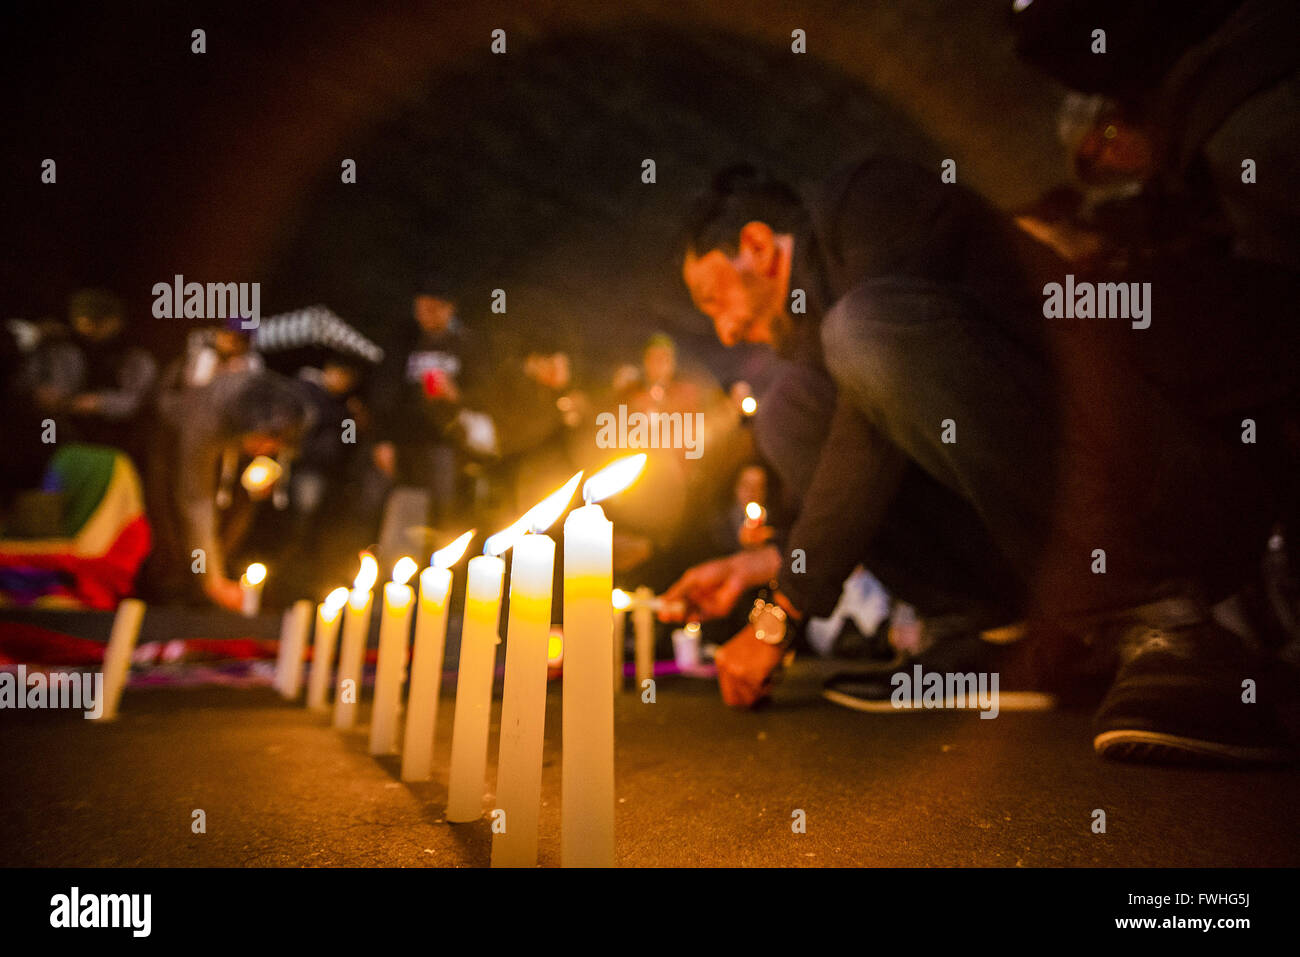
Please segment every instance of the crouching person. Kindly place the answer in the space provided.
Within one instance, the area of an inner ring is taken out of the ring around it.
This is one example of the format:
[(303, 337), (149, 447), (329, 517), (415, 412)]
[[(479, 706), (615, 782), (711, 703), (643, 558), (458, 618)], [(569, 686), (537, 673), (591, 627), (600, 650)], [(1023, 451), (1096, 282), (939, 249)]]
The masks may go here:
[(226, 564), (227, 556), (237, 547), (254, 503), (238, 486), (237, 478), (252, 456), (285, 457), (291, 455), (310, 423), (309, 404), (300, 384), (268, 371), (246, 371), (214, 378), (206, 385), (174, 392), (160, 400), (160, 426), (152, 441), (147, 474), (147, 504), (157, 529), (156, 546), (145, 572), (146, 587), (156, 601), (206, 600), (232, 611), (240, 608), (240, 587)]

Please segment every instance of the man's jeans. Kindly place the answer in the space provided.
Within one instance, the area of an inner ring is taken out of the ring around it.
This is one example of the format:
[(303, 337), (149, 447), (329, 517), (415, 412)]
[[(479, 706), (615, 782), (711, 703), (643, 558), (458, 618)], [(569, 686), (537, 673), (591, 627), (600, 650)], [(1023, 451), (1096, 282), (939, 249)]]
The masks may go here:
[(1262, 540), (1267, 514), (1247, 454), (1202, 431), (1128, 366), (1122, 337), (1143, 334), (1121, 320), (1088, 320), (1071, 327), (1049, 327), (1042, 347), (1017, 342), (973, 299), (954, 287), (922, 280), (884, 279), (862, 283), (840, 299), (822, 320), (821, 334), (831, 386), (815, 369), (795, 372), (761, 406), (756, 438), (789, 486), (804, 491), (803, 507), (786, 549), (806, 548), (807, 572), (781, 576), (797, 603), (814, 615), (833, 603), (843, 579), (860, 560), (894, 593), (932, 615), (969, 603), (1065, 618), (1141, 604), (1176, 586), (1231, 587)]

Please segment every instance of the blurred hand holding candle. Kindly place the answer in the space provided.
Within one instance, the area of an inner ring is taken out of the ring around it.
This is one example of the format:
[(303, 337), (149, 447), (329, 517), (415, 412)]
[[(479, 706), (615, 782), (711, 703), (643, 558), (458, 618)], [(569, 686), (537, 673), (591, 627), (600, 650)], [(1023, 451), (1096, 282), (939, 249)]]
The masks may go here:
[(239, 583), (241, 591), (241, 613), (246, 617), (254, 617), (259, 613), (263, 586), (268, 571), (264, 564), (256, 562), (249, 565), (241, 577)]
[(475, 533), (470, 530), (433, 555), (430, 566), (421, 573), (409, 688), (406, 726), (402, 750), (401, 780), (406, 781), (425, 781), (431, 776), (439, 694), (444, 656), (446, 629), (452, 589), (452, 574), (450, 569), (463, 555)]
[(645, 466), (645, 453), (618, 460), (595, 475), (584, 485), (584, 506), (571, 512), (565, 522), (564, 573), (564, 655), (562, 711), (562, 806), (561, 865), (568, 867), (608, 867), (614, 865), (614, 723), (613, 690), (609, 681), (613, 666), (612, 554), (613, 526), (598, 503), (633, 483)]
[(738, 533), (739, 543), (746, 548), (759, 548), (766, 544), (773, 536), (773, 529), (766, 524), (767, 516), (766, 510), (759, 502), (751, 501), (745, 505), (745, 516)]
[(371, 610), (371, 591), (377, 579), (378, 567), (375, 557), (367, 552), (361, 555), (361, 566), (344, 610), (343, 634), (339, 658), (334, 717), (334, 727), (341, 729), (353, 728), (360, 693)]
[(405, 668), (412, 615), (414, 611), (413, 591), (407, 583), (419, 568), (418, 563), (410, 557), (402, 557), (394, 566), (391, 581), (384, 587), (384, 603), (381, 611), (378, 654), (376, 668), (369, 748), (372, 755), (389, 754), (396, 750), (403, 672)]
[(511, 563), (511, 581), (496, 795), (498, 808), (505, 812), (505, 830), (493, 832), (491, 863), (494, 867), (536, 867), (552, 599), (554, 576), (555, 541), (542, 533), (558, 519), (570, 502), (583, 474), (579, 471), (562, 487), (524, 515), (525, 533), (514, 542)]
[(350, 595), (346, 588), (340, 587), (331, 592), (318, 607), (311, 665), (308, 682), (307, 705), (311, 710), (324, 710), (327, 706), (326, 697), (341, 620), (342, 610)]
[(265, 498), (271, 491), (282, 475), (283, 469), (279, 462), (270, 457), (259, 455), (254, 458), (241, 475), (241, 484), (254, 501)]

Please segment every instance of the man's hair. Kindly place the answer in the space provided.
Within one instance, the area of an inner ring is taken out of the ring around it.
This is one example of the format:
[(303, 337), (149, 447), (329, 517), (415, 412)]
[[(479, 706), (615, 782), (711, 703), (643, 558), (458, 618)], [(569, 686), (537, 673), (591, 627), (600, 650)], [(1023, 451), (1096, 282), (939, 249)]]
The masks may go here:
[(265, 371), (252, 374), (226, 411), (227, 422), (236, 434), (260, 433), (270, 435), (292, 446), (296, 444), (308, 428), (313, 424), (311, 412), (306, 396), (296, 382), (274, 372)]
[(108, 289), (86, 288), (77, 291), (70, 296), (68, 304), (68, 319), (73, 320), (82, 316), (97, 320), (113, 317), (125, 320), (125, 310), (122, 300)]
[(686, 218), (684, 233), (684, 245), (687, 252), (701, 255), (718, 248), (729, 256), (737, 255), (739, 233), (746, 224), (753, 221), (765, 222), (775, 233), (794, 233), (805, 221), (807, 215), (798, 195), (792, 187), (748, 163), (736, 163), (716, 173), (709, 190), (697, 197)]

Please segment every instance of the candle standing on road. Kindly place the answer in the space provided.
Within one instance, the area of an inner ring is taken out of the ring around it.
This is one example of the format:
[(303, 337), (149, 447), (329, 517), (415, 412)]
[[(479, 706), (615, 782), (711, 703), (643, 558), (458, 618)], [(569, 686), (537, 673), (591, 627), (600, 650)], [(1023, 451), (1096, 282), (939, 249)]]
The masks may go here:
[(369, 749), (372, 756), (396, 752), (398, 724), (401, 702), (402, 679), (409, 647), (411, 621), (414, 610), (413, 591), (407, 583), (420, 566), (413, 558), (404, 557), (395, 564), (390, 582), (385, 585), (379, 632), (379, 642), (371, 720)]
[(498, 830), (494, 821), (491, 861), (493, 867), (535, 867), (537, 862), (538, 820), (540, 810), (549, 645), (554, 577), (555, 541), (544, 533), (567, 508), (583, 475), (580, 471), (561, 488), (525, 514), (526, 532), (512, 544), (511, 580), (496, 795), (498, 809), (504, 812), (504, 830)]
[(401, 780), (406, 781), (425, 781), (431, 776), (439, 696), (444, 656), (446, 629), (452, 591), (452, 575), (450, 569), (464, 554), (475, 533), (470, 530), (432, 555), (431, 566), (421, 573), (409, 687), (407, 717), (402, 752)]
[(368, 636), (372, 599), (371, 590), (377, 579), (378, 567), (375, 558), (370, 553), (362, 553), (361, 568), (356, 578), (344, 612), (343, 634), (339, 659), (334, 718), (334, 727), (348, 730), (354, 726), (364, 667), (365, 652)]
[(571, 512), (564, 525), (564, 650), (562, 716), (562, 805), (561, 864), (566, 867), (608, 867), (614, 865), (614, 715), (611, 676), (613, 665), (612, 557), (613, 527), (598, 503), (631, 484), (643, 469), (647, 456), (643, 453), (616, 461), (589, 479), (584, 488), (584, 506)]
[(347, 602), (349, 594), (347, 588), (341, 587), (331, 592), (318, 607), (311, 664), (308, 681), (307, 708), (314, 710), (325, 710), (327, 706), (327, 692), (341, 620), (342, 609)]

